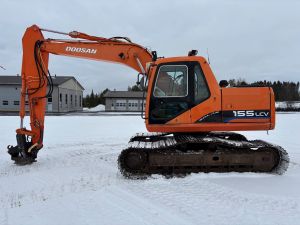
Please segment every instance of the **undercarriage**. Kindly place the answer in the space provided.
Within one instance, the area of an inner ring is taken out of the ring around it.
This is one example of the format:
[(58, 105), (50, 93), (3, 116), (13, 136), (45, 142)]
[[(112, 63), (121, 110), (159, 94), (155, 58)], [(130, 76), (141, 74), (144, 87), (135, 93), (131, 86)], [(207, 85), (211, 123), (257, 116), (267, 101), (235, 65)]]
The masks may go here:
[(287, 170), (289, 163), (289, 158), (287, 152), (279, 146), (260, 140), (255, 140), (249, 141), (243, 135), (232, 132), (211, 132), (207, 133), (178, 133), (174, 134), (162, 133), (140, 133), (132, 137), (129, 142), (128, 147), (122, 151), (118, 158), (119, 168), (121, 172), (125, 177), (132, 178), (142, 178), (154, 174), (161, 174), (167, 176), (181, 176), (191, 173), (206, 172), (259, 172), (277, 174), (282, 174)]
[[(253, 172), (278, 174), (281, 175), (287, 170), (289, 163), (289, 157), (286, 151), (282, 147), (260, 140), (247, 140), (245, 136), (232, 132), (209, 132), (207, 133), (176, 133), (172, 134), (166, 133), (140, 133), (133, 136), (130, 140), (127, 148), (123, 150), (119, 156), (118, 161), (119, 168), (122, 174), (128, 178), (144, 178), (153, 174), (159, 174), (167, 176), (183, 176), (191, 173), (206, 172)], [(36, 161), (37, 150), (28, 148), (31, 143), (26, 141), (22, 136), (18, 136), (19, 146), (8, 146), (8, 152), (17, 165), (23, 165), (30, 164)]]

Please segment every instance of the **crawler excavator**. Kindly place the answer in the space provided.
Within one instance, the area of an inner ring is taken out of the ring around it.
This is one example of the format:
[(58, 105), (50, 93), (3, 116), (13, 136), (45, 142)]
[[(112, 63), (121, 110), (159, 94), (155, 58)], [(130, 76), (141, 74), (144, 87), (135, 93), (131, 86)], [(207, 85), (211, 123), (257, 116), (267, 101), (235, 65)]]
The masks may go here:
[[(8, 152), (15, 163), (21, 165), (30, 164), (36, 161), (38, 151), (43, 147), (43, 141), (46, 98), (52, 95), (52, 81), (48, 66), (49, 54), (90, 59), (124, 64), (138, 71), (138, 80), (148, 89), (144, 93), (146, 98), (145, 111), (143, 115), (148, 133), (139, 133), (131, 138), (127, 147), (120, 154), (118, 158), (119, 169), (125, 177), (141, 177), (153, 174), (173, 175), (197, 172), (260, 172), (278, 174), (283, 174), (288, 167), (289, 159), (287, 152), (281, 147), (261, 140), (248, 140), (245, 136), (231, 131), (272, 130), (275, 126), (275, 108), (274, 93), (270, 87), (227, 87), (229, 82), (223, 81), (218, 84), (208, 62), (205, 58), (198, 56), (196, 50), (190, 51), (186, 56), (165, 58), (157, 56), (156, 52), (139, 45), (124, 37), (117, 37), (107, 38), (92, 36), (76, 31), (66, 33), (40, 28), (36, 24), (26, 29), (23, 39), (22, 84), (20, 106), (20, 127), (16, 131), (17, 146), (8, 146)], [(25, 115), (25, 102), (28, 97), (31, 129), (25, 129), (23, 122)], [(45, 39), (42, 32), (52, 32), (68, 36), (68, 39)]]

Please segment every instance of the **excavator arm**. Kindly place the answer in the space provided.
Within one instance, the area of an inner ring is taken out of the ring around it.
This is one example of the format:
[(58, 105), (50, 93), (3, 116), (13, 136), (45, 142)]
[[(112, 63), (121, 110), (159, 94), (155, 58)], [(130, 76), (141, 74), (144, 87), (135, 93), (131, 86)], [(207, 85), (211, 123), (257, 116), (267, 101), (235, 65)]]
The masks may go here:
[[(21, 118), (20, 128), (16, 130), (17, 146), (8, 146), (8, 152), (11, 156), (12, 160), (19, 164), (27, 164), (35, 161), (38, 152), (43, 146), (43, 142), (44, 122), (46, 106), (46, 98), (52, 95), (52, 80), (48, 68), (49, 54), (61, 55), (65, 56), (120, 63), (130, 67), (142, 74), (146, 75), (146, 64), (152, 61), (153, 57), (151, 53), (146, 48), (132, 42), (127, 38), (119, 37), (107, 38), (92, 36), (79, 32), (75, 31), (68, 33), (59, 32), (40, 28), (35, 24), (26, 30), (22, 40), (23, 49), (22, 72), (22, 82), (20, 108), (20, 120)], [(42, 31), (62, 34), (71, 37), (67, 40), (59, 39), (45, 39), (43, 35)], [(30, 130), (25, 128), (23, 122), (26, 113), (25, 108), (28, 103), (29, 108), (30, 118)]]

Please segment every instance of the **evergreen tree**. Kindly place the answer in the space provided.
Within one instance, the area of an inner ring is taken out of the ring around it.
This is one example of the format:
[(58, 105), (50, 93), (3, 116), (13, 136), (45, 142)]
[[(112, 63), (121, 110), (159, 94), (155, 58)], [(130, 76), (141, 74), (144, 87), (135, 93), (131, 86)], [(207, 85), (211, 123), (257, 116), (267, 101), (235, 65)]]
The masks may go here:
[(272, 87), (275, 97), (275, 101), (300, 101), (300, 94), (299, 90), (300, 86), (299, 82), (295, 83), (296, 82), (284, 82), (278, 81), (272, 82), (264, 80), (262, 81), (258, 81), (251, 83), (247, 83), (244, 79), (238, 78), (240, 79), (231, 79), (228, 81), (231, 87), (242, 87), (246, 85), (253, 86), (263, 86)]
[(105, 105), (105, 100), (104, 96), (109, 90), (107, 87), (105, 90), (101, 92), (98, 98), (98, 104), (102, 104)]
[(97, 92), (96, 95), (92, 89), (92, 91), (90, 95), (89, 94), (84, 98), (83, 99), (83, 107), (87, 107), (90, 108), (95, 107), (100, 104), (105, 104), (105, 100), (104, 95), (110, 90), (106, 88), (106, 89), (99, 94)]
[(144, 91), (137, 85), (133, 85), (131, 88), (129, 85), (127, 90), (130, 91)]

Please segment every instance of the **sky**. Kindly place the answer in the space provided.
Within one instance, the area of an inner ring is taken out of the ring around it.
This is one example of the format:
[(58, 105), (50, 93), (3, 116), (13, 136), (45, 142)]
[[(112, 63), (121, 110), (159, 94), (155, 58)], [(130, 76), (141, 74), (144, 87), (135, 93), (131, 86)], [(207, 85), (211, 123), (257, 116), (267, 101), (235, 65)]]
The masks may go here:
[[(34, 0), (1, 0), (0, 9), (0, 28), (1, 32), (0, 45), (0, 65), (7, 70), (0, 68), (0, 75), (13, 75), (21, 73), (22, 55), (21, 39), (26, 28), (36, 23), (39, 27), (66, 32), (76, 30), (92, 35), (105, 37), (120, 36), (127, 36), (134, 42), (158, 52), (159, 56), (169, 57), (176, 56), (184, 56), (192, 49), (197, 49), (200, 55), (205, 57), (209, 56), (212, 69), (218, 81), (225, 79), (240, 78), (250, 81), (263, 80), (300, 81), (300, 62), (299, 58), (300, 50), (300, 1), (252, 0), (228, 1), (200, 0), (112, 0), (108, 1), (96, 0), (54, 0), (50, 1)], [(85, 95), (93, 89), (95, 93), (100, 92), (106, 88), (120, 90), (126, 90), (128, 86), (135, 84), (137, 72), (123, 65), (50, 55), (49, 71), (53, 74), (68, 76), (74, 76), (86, 89)], [(46, 38), (59, 37), (45, 32)]]

